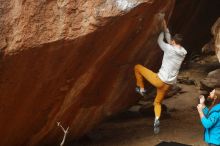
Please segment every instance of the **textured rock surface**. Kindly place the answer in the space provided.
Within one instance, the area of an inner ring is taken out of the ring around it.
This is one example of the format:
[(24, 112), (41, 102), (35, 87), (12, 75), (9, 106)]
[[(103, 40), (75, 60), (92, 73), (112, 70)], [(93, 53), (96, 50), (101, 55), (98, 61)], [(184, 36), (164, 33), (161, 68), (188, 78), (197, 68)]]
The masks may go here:
[(215, 23), (212, 28), (212, 33), (214, 37), (213, 40), (214, 38), (214, 45), (215, 51), (219, 61), (220, 63), (220, 16)]
[(209, 94), (210, 91), (216, 88), (219, 88), (220, 86), (220, 75), (219, 77), (220, 73), (220, 69), (217, 69), (213, 71), (209, 73), (208, 72), (208, 76), (200, 81), (201, 85), (200, 83), (200, 92), (203, 93)]
[(135, 85), (133, 71), (134, 64), (141, 63), (146, 65), (156, 71), (159, 64), (162, 53), (158, 47), (156, 42), (160, 28), (160, 21), (157, 16), (158, 11), (165, 11), (169, 17), (174, 6), (174, 0), (135, 0), (105, 0), (86, 1), (82, 0), (41, 0), (37, 1), (29, 0), (13, 0), (5, 1), (1, 0), (0, 11), (1, 15), (0, 20), (1, 41), (0, 46), (1, 51), (0, 60), (0, 120), (1, 138), (0, 145), (8, 146), (15, 145), (53, 145), (59, 143), (63, 135), (62, 131), (55, 125), (58, 120), (65, 127), (70, 126), (67, 141), (82, 135), (92, 128), (106, 117), (124, 109), (133, 103), (137, 100), (133, 90)]
[(215, 53), (220, 63), (220, 16), (215, 23), (213, 25), (211, 30), (213, 37), (207, 44), (206, 43), (202, 49), (202, 51), (204, 54), (209, 53), (213, 53), (211, 52)]

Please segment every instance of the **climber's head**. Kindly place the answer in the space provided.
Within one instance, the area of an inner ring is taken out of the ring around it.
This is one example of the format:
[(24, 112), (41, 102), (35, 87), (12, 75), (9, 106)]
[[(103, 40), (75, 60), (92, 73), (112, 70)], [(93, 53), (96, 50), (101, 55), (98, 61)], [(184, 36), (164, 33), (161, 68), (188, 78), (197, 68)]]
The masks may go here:
[(175, 34), (171, 41), (171, 45), (181, 45), (182, 43), (183, 38), (181, 34)]
[(220, 100), (220, 88), (215, 88), (217, 89), (212, 90), (209, 95), (209, 98), (214, 99), (215, 99), (219, 98)]
[(208, 97), (210, 99), (213, 101), (211, 107), (210, 105), (210, 109), (216, 105), (216, 104), (220, 104), (220, 88), (215, 88), (215, 89), (211, 91)]

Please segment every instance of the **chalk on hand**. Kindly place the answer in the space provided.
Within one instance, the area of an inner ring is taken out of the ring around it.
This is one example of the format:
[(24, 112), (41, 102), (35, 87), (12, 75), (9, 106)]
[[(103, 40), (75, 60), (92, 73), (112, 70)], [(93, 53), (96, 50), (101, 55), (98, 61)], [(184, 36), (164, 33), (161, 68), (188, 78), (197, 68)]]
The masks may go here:
[(165, 13), (161, 12), (159, 14), (158, 12), (158, 16), (161, 20), (162, 19), (165, 17)]

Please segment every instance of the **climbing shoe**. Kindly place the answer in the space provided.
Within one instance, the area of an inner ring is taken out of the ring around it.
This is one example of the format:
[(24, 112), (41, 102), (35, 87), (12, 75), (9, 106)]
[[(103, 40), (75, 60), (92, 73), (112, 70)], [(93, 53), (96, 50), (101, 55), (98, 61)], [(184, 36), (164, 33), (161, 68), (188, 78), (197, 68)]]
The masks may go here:
[(154, 124), (154, 134), (158, 134), (160, 132), (160, 128), (159, 127), (160, 123), (159, 119), (155, 119)]
[(136, 87), (135, 89), (137, 93), (138, 93), (142, 96), (145, 97), (146, 95), (146, 89), (145, 91), (141, 91), (140, 88), (141, 87)]

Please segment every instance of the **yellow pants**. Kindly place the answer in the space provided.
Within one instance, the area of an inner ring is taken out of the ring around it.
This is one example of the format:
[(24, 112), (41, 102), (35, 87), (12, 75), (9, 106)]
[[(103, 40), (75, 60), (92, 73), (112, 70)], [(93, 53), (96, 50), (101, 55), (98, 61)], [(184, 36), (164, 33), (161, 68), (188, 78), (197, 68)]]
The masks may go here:
[(154, 107), (155, 117), (160, 117), (161, 115), (161, 102), (163, 101), (164, 97), (168, 90), (170, 86), (162, 81), (161, 80), (158, 76), (157, 74), (141, 65), (137, 64), (139, 65), (135, 65), (134, 71), (135, 69), (135, 75), (137, 83), (136, 83), (138, 87), (144, 88), (144, 84), (143, 79), (144, 78), (148, 81), (155, 87), (157, 88), (157, 93), (156, 97), (154, 101)]

